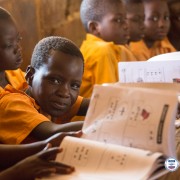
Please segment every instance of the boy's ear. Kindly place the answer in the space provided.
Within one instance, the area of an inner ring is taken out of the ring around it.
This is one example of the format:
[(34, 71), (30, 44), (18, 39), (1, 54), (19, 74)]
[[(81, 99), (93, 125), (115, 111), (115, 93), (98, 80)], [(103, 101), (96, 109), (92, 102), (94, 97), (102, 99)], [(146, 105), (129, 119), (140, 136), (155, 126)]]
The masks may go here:
[(89, 21), (88, 23), (88, 27), (89, 33), (90, 33), (96, 36), (99, 36), (99, 26), (98, 22), (94, 21)]
[(28, 84), (31, 86), (32, 84), (33, 76), (34, 78), (35, 69), (29, 65), (26, 70), (26, 73), (25, 78)]

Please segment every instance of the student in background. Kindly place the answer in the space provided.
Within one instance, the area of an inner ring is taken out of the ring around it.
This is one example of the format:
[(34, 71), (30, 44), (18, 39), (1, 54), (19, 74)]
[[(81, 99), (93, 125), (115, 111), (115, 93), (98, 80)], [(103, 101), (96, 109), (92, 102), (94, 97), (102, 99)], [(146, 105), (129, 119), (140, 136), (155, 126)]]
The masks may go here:
[(156, 55), (176, 51), (167, 38), (167, 36), (170, 26), (169, 10), (168, 7), (166, 0), (143, 0), (145, 11), (145, 22), (144, 20), (145, 28), (145, 34), (144, 39), (140, 41), (135, 43), (130, 43), (130, 47), (133, 53), (140, 61), (148, 60), (150, 58)]
[(127, 18), (127, 23), (129, 28), (130, 38), (127, 45), (123, 46), (121, 46), (122, 52), (122, 56), (125, 55), (122, 58), (122, 61), (136, 61), (139, 59), (135, 57), (135, 56), (131, 51), (130, 47), (129, 46), (130, 42), (136, 42), (142, 40), (142, 39), (144, 36), (144, 28), (145, 30), (144, 21), (144, 15), (145, 17), (144, 10), (144, 6), (142, 0), (126, 0), (122, 1), (124, 2), (126, 8)]
[(84, 63), (82, 54), (76, 45), (68, 39), (54, 36), (55, 37), (48, 37), (41, 40), (36, 46), (33, 52), (30, 66), (28, 67), (26, 77), (29, 87), (27, 94), (14, 88), (10, 85), (7, 85), (4, 89), (0, 89), (1, 96), (0, 97), (0, 112), (1, 116), (0, 127), (0, 141), (5, 144), (16, 144), (32, 142), (32, 139), (39, 140), (45, 139), (58, 132), (76, 131), (82, 129), (82, 122), (72, 122), (58, 125), (54, 123), (58, 118), (59, 122), (65, 114), (70, 114), (72, 107), (78, 96), (82, 78)]
[(112, 83), (118, 81), (118, 62), (121, 61), (121, 49), (119, 45), (127, 44), (129, 37), (129, 32), (128, 27), (126, 21), (126, 12), (123, 3), (119, 0), (83, 0), (80, 9), (80, 15), (82, 23), (87, 33), (86, 36), (86, 40), (84, 40), (80, 48), (85, 60), (85, 68), (82, 83), (80, 90), (80, 95), (87, 98), (91, 97), (92, 92), (94, 84)]
[(180, 51), (180, 0), (169, 0), (168, 3), (169, 8), (170, 12), (170, 16), (171, 24), (170, 30), (168, 36), (169, 40), (176, 49), (178, 51)]
[(4, 9), (0, 7), (0, 86), (4, 88), (7, 84), (11, 84), (14, 87), (18, 89), (24, 89), (26, 80), (25, 81), (24, 73), (19, 68), (22, 62), (22, 58), (21, 51), (20, 43), (21, 37), (14, 20), (10, 13)]
[(50, 175), (52, 173), (64, 174), (68, 174), (75, 170), (73, 169), (75, 168), (56, 162), (52, 161), (56, 155), (62, 151), (62, 149), (57, 148), (59, 147), (49, 149), (49, 147), (54, 146), (59, 146), (64, 137), (67, 135), (79, 137), (81, 134), (81, 132), (77, 133), (59, 133), (43, 141), (38, 142), (25, 145), (0, 145), (0, 162), (1, 160), (0, 169), (0, 179), (7, 180), (33, 180), (38, 177)]
[(129, 42), (136, 42), (141, 40), (144, 36), (144, 29), (145, 31), (144, 20), (145, 16), (144, 7), (142, 0), (124, 0), (125, 5), (126, 9), (127, 17), (127, 21), (129, 29), (130, 37)]

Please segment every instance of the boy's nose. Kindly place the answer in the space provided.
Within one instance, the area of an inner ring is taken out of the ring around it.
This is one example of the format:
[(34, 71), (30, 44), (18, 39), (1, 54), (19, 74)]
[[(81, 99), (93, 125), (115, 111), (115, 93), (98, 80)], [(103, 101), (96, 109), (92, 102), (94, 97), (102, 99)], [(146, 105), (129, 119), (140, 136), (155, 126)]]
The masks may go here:
[(144, 31), (145, 29), (144, 21), (140, 23), (140, 30)]
[(123, 28), (124, 30), (128, 30), (129, 29), (127, 21), (124, 21)]
[(57, 95), (64, 98), (69, 98), (70, 96), (70, 92), (69, 88), (67, 84), (63, 84), (62, 86), (61, 84), (57, 90)]
[(166, 26), (167, 22), (163, 19), (165, 18), (160, 18), (158, 22), (158, 26), (161, 27), (162, 27)]

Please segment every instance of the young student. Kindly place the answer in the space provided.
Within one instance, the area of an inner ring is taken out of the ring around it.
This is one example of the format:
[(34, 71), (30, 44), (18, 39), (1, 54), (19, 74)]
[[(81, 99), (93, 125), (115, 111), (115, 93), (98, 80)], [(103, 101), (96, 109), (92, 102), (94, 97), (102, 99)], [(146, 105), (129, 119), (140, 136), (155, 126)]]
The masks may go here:
[(0, 60), (0, 86), (4, 88), (7, 84), (11, 84), (14, 87), (18, 89), (24, 89), (26, 80), (25, 81), (24, 73), (19, 68), (22, 62), (21, 50), (20, 43), (21, 37), (18, 30), (15, 22), (13, 18), (9, 12), (4, 9), (0, 7)]
[(170, 11), (170, 15), (171, 25), (170, 30), (168, 34), (168, 38), (169, 40), (176, 49), (178, 51), (180, 51), (180, 1), (178, 0), (169, 0), (168, 2), (168, 6)]
[[(35, 179), (35, 178), (51, 174), (52, 173), (59, 173), (63, 174), (70, 173), (75, 170), (74, 169), (73, 167), (69, 166), (59, 163), (55, 163), (52, 161), (56, 155), (58, 153), (62, 151), (62, 149), (57, 148), (53, 148), (49, 149), (49, 146), (59, 146), (63, 138), (67, 135), (79, 137), (81, 134), (81, 132), (77, 133), (60, 133), (56, 134), (49, 138), (43, 141), (38, 142), (25, 145), (0, 145), (0, 162), (1, 160), (0, 169), (0, 179), (13, 180), (25, 180), (23, 179), (30, 180)], [(37, 153), (39, 154), (34, 154)]]
[[(25, 77), (24, 72), (22, 72), (19, 68), (22, 62), (21, 51), (20, 40), (21, 38), (13, 17), (11, 16), (9, 12), (2, 8), (0, 8), (0, 60), (1, 58), (0, 65), (0, 87), (3, 88), (8, 84), (11, 84), (14, 88), (22, 90), (24, 90), (27, 88), (27, 84), (24, 75)], [(71, 113), (68, 113), (64, 118), (64, 122), (66, 122), (76, 115), (85, 115), (89, 104), (89, 99), (83, 98), (79, 95), (75, 103), (72, 108)]]
[(145, 16), (144, 7), (142, 0), (124, 0), (125, 8), (126, 6), (127, 20), (128, 26), (129, 28), (130, 38), (128, 42), (136, 42), (141, 40), (144, 36), (144, 29), (145, 31), (144, 20)]
[(129, 38), (129, 34), (128, 27), (126, 21), (126, 14), (124, 6), (121, 0), (83, 0), (81, 4), (80, 11), (80, 15), (82, 23), (87, 33), (86, 38), (83, 42), (80, 48), (85, 60), (85, 68), (82, 83), (80, 90), (80, 95), (87, 98), (91, 97), (92, 92), (94, 84), (112, 83), (118, 81), (118, 69), (117, 64), (121, 59), (121, 49), (119, 45), (123, 45), (127, 43)]
[(64, 115), (69, 113), (78, 96), (82, 78), (84, 63), (82, 54), (76, 45), (68, 39), (54, 36), (55, 37), (48, 37), (41, 40), (36, 46), (32, 55), (31, 64), (27, 70), (26, 79), (29, 85), (28, 92), (29, 96), (22, 91), (17, 90), (10, 85), (7, 85), (4, 89), (0, 88), (0, 112), (1, 116), (0, 127), (0, 142), (6, 144), (19, 144), (24, 142), (28, 142), (34, 138), (38, 140), (44, 139), (58, 132), (75, 131), (80, 130), (82, 126), (83, 122), (74, 122), (58, 125), (50, 121), (51, 117), (55, 120)]
[(176, 51), (174, 47), (172, 46), (167, 38), (167, 36), (170, 26), (169, 12), (166, 0), (143, 0), (145, 11), (145, 22), (144, 20), (145, 26), (145, 35), (143, 39), (141, 41), (133, 43), (130, 44), (130, 47), (133, 53), (140, 61), (148, 60), (150, 58), (156, 55)]
[(122, 60), (127, 61), (136, 61), (139, 59), (135, 57), (135, 56), (131, 51), (130, 47), (129, 46), (130, 42), (136, 42), (141, 40), (144, 36), (144, 27), (145, 29), (144, 22), (144, 6), (142, 0), (126, 0), (122, 1), (124, 2), (126, 10), (127, 18), (127, 22), (129, 29), (129, 33), (130, 37), (127, 45), (121, 45), (122, 53)]

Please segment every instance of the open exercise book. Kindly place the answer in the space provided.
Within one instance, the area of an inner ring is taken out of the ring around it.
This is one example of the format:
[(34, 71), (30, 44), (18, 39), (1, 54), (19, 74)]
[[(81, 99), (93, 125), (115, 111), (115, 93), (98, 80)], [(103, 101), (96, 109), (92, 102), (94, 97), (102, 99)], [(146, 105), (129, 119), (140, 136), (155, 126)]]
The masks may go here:
[(75, 167), (75, 172), (69, 175), (55, 175), (52, 177), (45, 179), (64, 180), (109, 180), (122, 179), (135, 180), (154, 179), (167, 172), (164, 167), (164, 163), (167, 157), (172, 157), (176, 158), (175, 147), (175, 129), (174, 124), (177, 106), (177, 97), (179, 92), (179, 88), (173, 88), (173, 82), (172, 86), (166, 90), (162, 88), (158, 88), (154, 84), (154, 88), (144, 87), (132, 87), (129, 83), (128, 86), (119, 84), (104, 86), (95, 85), (90, 104), (84, 124), (83, 129), (84, 134), (82, 138), (69, 137), (65, 137), (61, 145), (63, 152), (58, 155), (56, 160)]
[(152, 62), (150, 58), (148, 61), (130, 62), (119, 62), (118, 64), (119, 78), (120, 82), (125, 83), (135, 82), (133, 83), (141, 82), (173, 82), (180, 81), (180, 58), (179, 56), (179, 60), (158, 60), (158, 55), (156, 58), (156, 56), (151, 59), (153, 60)]

